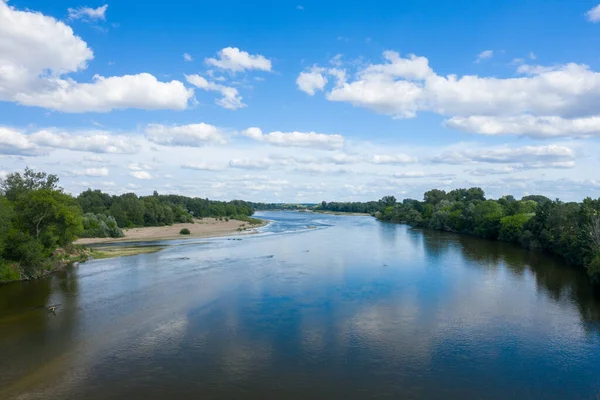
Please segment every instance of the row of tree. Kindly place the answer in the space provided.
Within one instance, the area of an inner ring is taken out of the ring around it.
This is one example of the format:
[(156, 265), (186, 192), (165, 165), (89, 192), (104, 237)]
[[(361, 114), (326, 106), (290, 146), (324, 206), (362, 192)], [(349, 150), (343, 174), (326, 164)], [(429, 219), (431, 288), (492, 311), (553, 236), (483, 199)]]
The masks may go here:
[(58, 248), (70, 248), (73, 241), (78, 237), (123, 237), (122, 228), (141, 226), (161, 226), (181, 222), (192, 222), (194, 218), (219, 217), (238, 219), (253, 223), (257, 221), (249, 217), (255, 212), (249, 203), (237, 200), (227, 202), (173, 195), (160, 195), (156, 192), (150, 196), (141, 196), (131, 193), (115, 196), (96, 190), (89, 189), (75, 198), (58, 186), (58, 176), (26, 169), (23, 173), (11, 173), (0, 184), (0, 281), (37, 277), (53, 267)]
[(373, 214), (379, 210), (381, 206), (380, 202), (376, 201), (364, 202), (329, 202), (323, 201), (317, 205), (313, 210), (320, 211), (340, 212), (353, 213), (364, 213)]
[(335, 211), (348, 211), (363, 210), (374, 215), (378, 220), (408, 224), (413, 226), (473, 235), (492, 240), (498, 240), (516, 244), (528, 249), (545, 251), (562, 257), (571, 264), (585, 268), (593, 281), (600, 284), (600, 199), (585, 198), (581, 203), (551, 200), (543, 196), (525, 196), (520, 201), (509, 195), (496, 200), (486, 199), (484, 191), (480, 188), (452, 190), (448, 192), (435, 189), (424, 193), (423, 200), (405, 199), (400, 203), (392, 196), (386, 196), (377, 202), (357, 203), (322, 203), (319, 208)]
[(97, 190), (87, 189), (76, 198), (84, 213), (90, 213), (96, 215), (104, 215), (113, 217), (119, 227), (150, 226), (159, 226), (170, 225), (174, 223), (192, 222), (193, 218), (216, 217), (247, 217), (253, 214), (254, 210), (249, 203), (238, 200), (228, 202), (216, 201), (199, 198), (193, 198), (177, 195), (160, 195), (156, 191), (150, 196), (138, 196), (133, 193), (129, 193), (117, 196), (112, 196)]

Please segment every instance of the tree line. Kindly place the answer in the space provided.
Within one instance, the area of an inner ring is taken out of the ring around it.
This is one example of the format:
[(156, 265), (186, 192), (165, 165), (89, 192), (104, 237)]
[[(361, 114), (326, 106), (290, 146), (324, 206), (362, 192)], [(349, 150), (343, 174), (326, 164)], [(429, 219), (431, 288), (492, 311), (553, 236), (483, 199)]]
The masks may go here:
[(193, 222), (194, 218), (213, 217), (239, 219), (253, 224), (258, 221), (250, 217), (255, 211), (249, 203), (237, 200), (227, 202), (173, 195), (161, 195), (156, 192), (149, 196), (139, 196), (134, 193), (112, 195), (96, 190), (89, 189), (74, 197), (58, 186), (59, 178), (55, 175), (38, 172), (26, 168), (23, 173), (12, 173), (0, 182), (0, 282), (19, 279), (35, 278), (54, 268), (60, 257), (74, 250), (72, 243), (77, 237), (123, 237), (122, 228), (170, 225), (181, 222)]

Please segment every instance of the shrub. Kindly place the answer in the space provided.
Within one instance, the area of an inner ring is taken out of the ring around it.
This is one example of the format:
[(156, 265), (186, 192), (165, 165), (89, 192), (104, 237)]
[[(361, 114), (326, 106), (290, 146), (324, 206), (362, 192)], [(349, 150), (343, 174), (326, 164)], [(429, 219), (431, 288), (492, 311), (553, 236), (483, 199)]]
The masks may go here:
[(186, 228), (182, 228), (184, 229), (181, 229), (179, 233), (183, 235), (190, 235), (190, 230)]

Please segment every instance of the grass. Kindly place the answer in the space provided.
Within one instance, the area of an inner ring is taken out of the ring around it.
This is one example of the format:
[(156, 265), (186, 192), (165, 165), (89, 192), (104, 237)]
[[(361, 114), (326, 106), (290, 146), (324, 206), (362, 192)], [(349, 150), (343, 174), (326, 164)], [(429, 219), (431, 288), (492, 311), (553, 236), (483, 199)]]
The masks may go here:
[(148, 254), (157, 252), (163, 249), (163, 246), (103, 246), (101, 247), (95, 247), (92, 254), (95, 259), (103, 259), (119, 257), (126, 256), (130, 256), (140, 254)]
[(265, 222), (264, 221), (259, 219), (243, 215), (238, 215), (240, 216), (231, 217), (234, 219), (245, 222), (249, 223), (251, 225), (261, 225)]

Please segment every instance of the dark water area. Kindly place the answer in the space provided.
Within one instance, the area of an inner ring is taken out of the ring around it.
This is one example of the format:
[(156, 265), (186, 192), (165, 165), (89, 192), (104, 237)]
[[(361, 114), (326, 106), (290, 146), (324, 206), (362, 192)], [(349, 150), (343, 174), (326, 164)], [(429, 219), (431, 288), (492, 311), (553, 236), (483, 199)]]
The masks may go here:
[[(566, 266), (561, 260), (505, 244), (441, 232), (414, 230), (406, 226), (381, 223), (370, 217), (338, 216), (291, 212), (261, 212), (257, 216), (274, 221), (259, 234), (230, 239), (164, 241), (166, 249), (157, 253), (88, 262), (45, 280), (0, 286), (0, 399), (201, 399), (269, 398), (274, 399), (336, 398), (495, 399), (600, 399), (600, 302), (582, 271)], [(46, 308), (57, 304), (55, 314)]]

